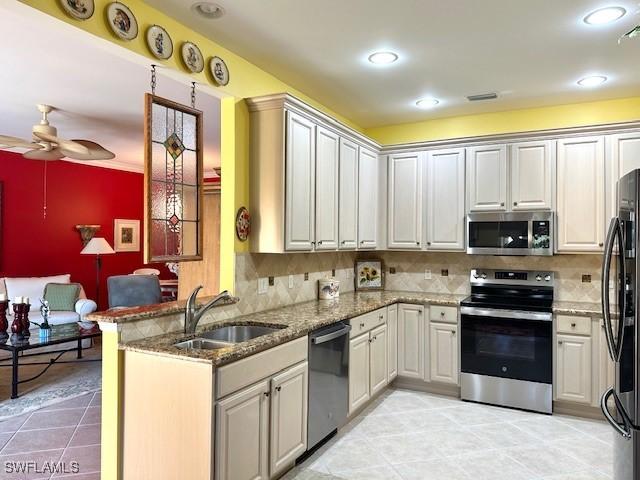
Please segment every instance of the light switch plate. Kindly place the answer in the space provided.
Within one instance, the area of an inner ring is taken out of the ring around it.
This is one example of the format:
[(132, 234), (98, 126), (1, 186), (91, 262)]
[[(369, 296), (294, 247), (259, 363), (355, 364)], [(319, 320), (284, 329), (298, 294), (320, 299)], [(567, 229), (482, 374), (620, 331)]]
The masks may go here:
[(288, 278), (288, 288), (291, 289), (294, 287), (294, 277), (293, 275), (289, 275)]
[(432, 278), (431, 270), (426, 269), (424, 273), (424, 279), (427, 280), (431, 280)]
[(263, 277), (258, 279), (258, 294), (266, 294), (268, 287), (268, 277)]

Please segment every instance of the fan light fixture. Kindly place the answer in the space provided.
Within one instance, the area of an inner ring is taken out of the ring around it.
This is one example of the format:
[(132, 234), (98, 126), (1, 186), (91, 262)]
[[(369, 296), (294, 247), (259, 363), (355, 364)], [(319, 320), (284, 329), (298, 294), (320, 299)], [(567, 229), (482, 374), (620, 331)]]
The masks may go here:
[(369, 62), (378, 65), (387, 65), (395, 62), (399, 58), (397, 54), (389, 51), (382, 51), (380, 52), (376, 52), (372, 54), (368, 57)]
[(427, 109), (432, 108), (436, 106), (440, 103), (440, 101), (434, 98), (427, 98), (416, 101), (416, 105), (417, 107), (423, 109)]
[(591, 76), (585, 77), (579, 80), (577, 84), (583, 87), (591, 88), (599, 86), (607, 81), (607, 77), (600, 75)]
[(583, 19), (586, 24), (593, 25), (602, 25), (610, 23), (615, 21), (621, 18), (626, 14), (626, 10), (622, 7), (618, 6), (613, 6), (611, 7), (607, 7), (601, 8), (590, 13)]

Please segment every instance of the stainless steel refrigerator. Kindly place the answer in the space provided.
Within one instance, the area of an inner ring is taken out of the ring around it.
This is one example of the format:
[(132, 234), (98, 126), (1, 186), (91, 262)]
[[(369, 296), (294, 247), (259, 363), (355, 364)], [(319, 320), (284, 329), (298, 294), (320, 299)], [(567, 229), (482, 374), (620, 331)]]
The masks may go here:
[(639, 288), (640, 270), (637, 254), (639, 242), (640, 208), (640, 170), (634, 170), (620, 179), (617, 185), (617, 215), (611, 221), (605, 245), (602, 276), (602, 305), (606, 337), (610, 356), (615, 363), (615, 384), (605, 391), (601, 399), (601, 407), (605, 416), (616, 432), (614, 443), (614, 480), (640, 480), (640, 381), (638, 357), (639, 322), (637, 305)]

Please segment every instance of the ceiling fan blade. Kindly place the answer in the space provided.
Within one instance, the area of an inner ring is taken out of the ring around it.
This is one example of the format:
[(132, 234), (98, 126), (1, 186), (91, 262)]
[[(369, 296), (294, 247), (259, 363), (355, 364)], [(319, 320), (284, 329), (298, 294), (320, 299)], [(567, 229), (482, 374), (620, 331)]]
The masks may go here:
[(27, 152), (23, 153), (23, 157), (28, 159), (50, 161), (63, 159), (64, 155), (59, 148), (55, 148), (51, 150), (31, 150)]
[(43, 147), (36, 143), (16, 137), (3, 135), (0, 135), (0, 145), (3, 145), (7, 147), (16, 147), (34, 149), (42, 149)]
[(78, 160), (106, 160), (115, 158), (115, 154), (107, 150), (96, 142), (80, 139), (74, 139), (73, 142), (82, 145), (88, 149), (89, 153), (87, 154), (81, 154), (70, 151), (64, 148), (61, 148), (62, 153), (66, 156)]
[(39, 138), (44, 141), (57, 144), (60, 148), (72, 152), (85, 155), (89, 153), (89, 149), (83, 145), (70, 140), (66, 140), (59, 137), (42, 132), (34, 131), (33, 134), (35, 137)]

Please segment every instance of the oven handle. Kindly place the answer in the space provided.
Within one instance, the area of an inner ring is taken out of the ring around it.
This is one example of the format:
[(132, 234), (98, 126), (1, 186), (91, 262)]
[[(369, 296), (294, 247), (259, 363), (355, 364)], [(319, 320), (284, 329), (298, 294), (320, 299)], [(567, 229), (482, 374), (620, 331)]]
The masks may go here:
[(532, 312), (515, 310), (501, 309), (485, 308), (462, 306), (461, 309), (461, 315), (502, 318), (540, 321), (551, 322), (552, 320), (552, 313), (546, 312)]

